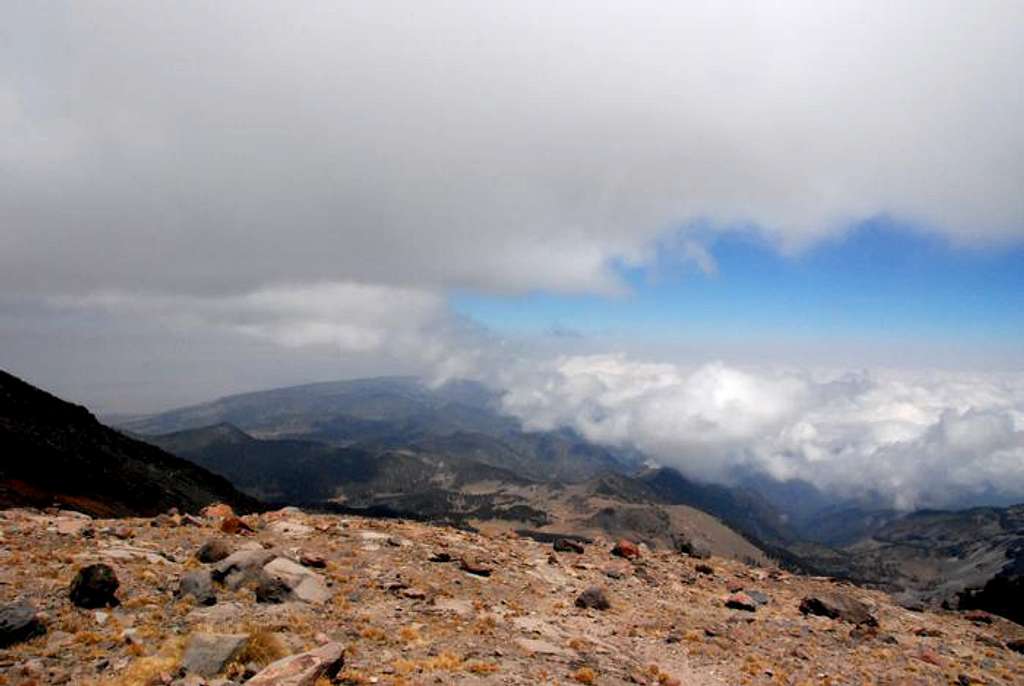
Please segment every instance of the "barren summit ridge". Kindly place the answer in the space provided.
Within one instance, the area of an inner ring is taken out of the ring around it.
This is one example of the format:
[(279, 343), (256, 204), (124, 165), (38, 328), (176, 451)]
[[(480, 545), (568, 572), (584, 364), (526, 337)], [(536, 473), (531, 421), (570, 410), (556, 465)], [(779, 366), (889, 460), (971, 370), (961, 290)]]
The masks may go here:
[[(599, 538), (578, 553), (578, 546), (543, 543), (508, 533), (489, 535), (412, 522), (305, 513), (294, 508), (239, 518), (223, 506), (207, 509), (201, 517), (167, 514), (151, 519), (93, 519), (65, 512), (16, 509), (0, 512), (0, 602), (32, 607), (46, 633), (27, 635), (0, 653), (0, 683), (109, 685), (348, 684), (1015, 684), (1024, 679), (1023, 628), (986, 614), (908, 611), (883, 593), (716, 557), (705, 559)], [(91, 564), (108, 564), (119, 580), (115, 606), (92, 610), (74, 606), (67, 591), (78, 570)]]

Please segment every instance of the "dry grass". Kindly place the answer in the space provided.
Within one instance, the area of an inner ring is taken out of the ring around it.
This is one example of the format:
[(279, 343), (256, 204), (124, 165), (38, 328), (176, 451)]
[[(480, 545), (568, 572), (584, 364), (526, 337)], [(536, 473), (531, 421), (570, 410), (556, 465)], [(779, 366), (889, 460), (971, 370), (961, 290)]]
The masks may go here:
[(267, 630), (253, 630), (249, 627), (250, 635), (249, 640), (245, 647), (235, 660), (238, 664), (243, 665), (254, 663), (259, 666), (263, 667), (291, 654), (287, 646), (278, 634)]
[(186, 640), (183, 636), (166, 641), (159, 653), (155, 655), (138, 659), (133, 662), (119, 675), (90, 682), (85, 682), (82, 686), (144, 686), (159, 678), (161, 674), (174, 672), (180, 663), (185, 650)]

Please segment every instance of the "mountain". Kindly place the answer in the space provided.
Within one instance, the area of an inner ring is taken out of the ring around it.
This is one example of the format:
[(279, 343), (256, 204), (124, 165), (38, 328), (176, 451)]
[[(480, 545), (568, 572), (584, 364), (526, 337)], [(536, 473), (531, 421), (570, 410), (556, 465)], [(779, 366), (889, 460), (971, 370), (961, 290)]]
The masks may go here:
[(224, 501), (245, 512), (259, 507), (258, 501), (235, 490), (228, 481), (169, 453), (104, 426), (83, 407), (62, 400), (23, 381), (4, 371), (0, 371), (0, 478), (0, 507), (25, 506), (45, 507), (54, 504), (98, 516), (152, 515), (174, 507), (184, 511), (195, 511), (211, 502)]
[(630, 471), (639, 467), (643, 459), (634, 452), (597, 446), (582, 439), (572, 431), (525, 432), (518, 421), (499, 412), (500, 394), (472, 381), (455, 381), (434, 388), (412, 377), (385, 377), (321, 383), (229, 396), (215, 401), (151, 416), (132, 418), (118, 426), (141, 436), (152, 436), (228, 423), (259, 439), (289, 439), (311, 441), (342, 447), (357, 447), (377, 453), (392, 450), (412, 450), (420, 454), (469, 459), (512, 471), (524, 477), (572, 482), (583, 481), (610, 469)]
[[(227, 423), (147, 438), (151, 442), (224, 476), (243, 491), (269, 501), (306, 506), (321, 510), (366, 513), (451, 523), (470, 528), (493, 531), (516, 530), (542, 537), (564, 534), (584, 538), (600, 535), (624, 536), (659, 547), (701, 550), (757, 562), (767, 561), (760, 550), (711, 516), (681, 504), (665, 503), (642, 481), (612, 471), (604, 472), (585, 481), (566, 484), (553, 478), (535, 479), (522, 476), (519, 470), (537, 472), (540, 466), (521, 463), (522, 454), (513, 459), (513, 470), (494, 465), (513, 452), (499, 443), (474, 440), (465, 446), (457, 432), (453, 443), (413, 443), (402, 449), (367, 445), (339, 447), (313, 441), (258, 439)], [(456, 445), (459, 450), (445, 450), (443, 445)]]

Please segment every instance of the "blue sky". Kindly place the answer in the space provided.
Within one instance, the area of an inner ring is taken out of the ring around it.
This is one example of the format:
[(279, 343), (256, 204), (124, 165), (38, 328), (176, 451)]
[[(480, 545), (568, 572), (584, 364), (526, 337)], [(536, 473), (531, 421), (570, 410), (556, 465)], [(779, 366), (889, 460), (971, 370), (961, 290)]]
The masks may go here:
[(965, 247), (953, 245), (946, 239), (888, 219), (876, 219), (793, 255), (785, 255), (755, 232), (730, 232), (716, 235), (706, 245), (718, 264), (717, 274), (705, 274), (691, 263), (675, 260), (663, 252), (656, 258), (657, 268), (619, 269), (630, 291), (623, 297), (573, 296), (544, 293), (505, 297), (458, 293), (451, 297), (453, 308), (500, 332), (511, 334), (561, 333), (648, 339), (740, 340), (753, 337), (786, 340), (869, 339), (873, 341), (984, 343), (1005, 346), (1024, 340), (1024, 246)]

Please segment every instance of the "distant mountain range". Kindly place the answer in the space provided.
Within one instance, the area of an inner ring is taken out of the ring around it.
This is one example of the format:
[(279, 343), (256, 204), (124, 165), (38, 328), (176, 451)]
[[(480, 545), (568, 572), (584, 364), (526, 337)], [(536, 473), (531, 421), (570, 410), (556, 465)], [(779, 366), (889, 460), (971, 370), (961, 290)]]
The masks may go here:
[(0, 372), (0, 507), (25, 506), (47, 507), (54, 504), (98, 516), (154, 515), (174, 507), (184, 511), (195, 511), (211, 502), (224, 501), (243, 511), (259, 508), (258, 501), (237, 491), (227, 480), (176, 456), (100, 424), (85, 408), (61, 400), (5, 372)]
[(338, 511), (413, 518), (480, 528), (515, 529), (529, 536), (625, 536), (654, 545), (725, 555), (760, 564), (770, 557), (794, 569), (848, 578), (892, 591), (909, 604), (927, 602), (985, 608), (1022, 619), (1020, 589), (1024, 566), (1024, 506), (906, 513), (836, 501), (803, 482), (780, 483), (747, 474), (731, 486), (703, 483), (666, 468), (652, 468), (638, 451), (592, 444), (571, 430), (525, 431), (516, 419), (500, 414), (499, 394), (469, 381), (432, 388), (412, 378), (396, 377), (325, 383), (239, 395), (151, 416), (118, 419), (126, 435), (102, 426), (87, 412), (4, 374), (0, 388), (0, 437), (5, 457), (0, 474), (0, 505), (60, 503), (96, 514), (154, 513), (172, 506), (190, 509), (215, 499), (228, 501), (244, 509), (261, 501)]

